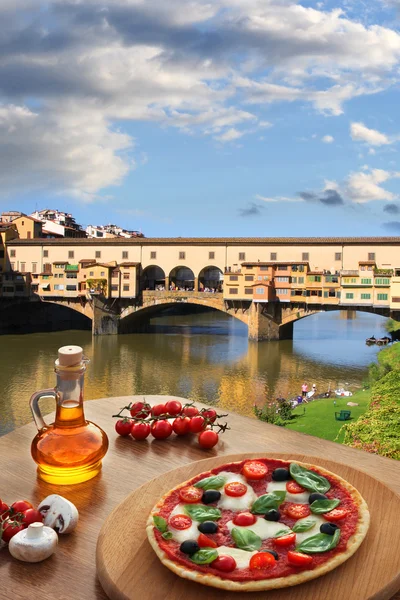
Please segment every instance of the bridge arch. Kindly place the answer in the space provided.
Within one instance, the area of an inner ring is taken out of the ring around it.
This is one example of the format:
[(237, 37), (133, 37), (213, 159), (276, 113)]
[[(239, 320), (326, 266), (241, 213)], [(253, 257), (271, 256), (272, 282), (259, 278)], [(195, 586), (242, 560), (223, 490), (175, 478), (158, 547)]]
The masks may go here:
[(170, 285), (175, 289), (181, 289), (191, 291), (193, 291), (195, 287), (195, 276), (193, 271), (189, 267), (183, 266), (176, 266), (170, 271), (169, 276), (169, 281)]
[(163, 269), (157, 265), (149, 265), (142, 271), (141, 278), (141, 290), (154, 290), (160, 287), (165, 287), (165, 273)]
[(203, 291), (213, 289), (216, 291), (222, 291), (223, 287), (223, 273), (221, 269), (213, 265), (209, 265), (211, 266), (204, 267), (200, 272), (198, 276), (198, 287), (199, 291)]

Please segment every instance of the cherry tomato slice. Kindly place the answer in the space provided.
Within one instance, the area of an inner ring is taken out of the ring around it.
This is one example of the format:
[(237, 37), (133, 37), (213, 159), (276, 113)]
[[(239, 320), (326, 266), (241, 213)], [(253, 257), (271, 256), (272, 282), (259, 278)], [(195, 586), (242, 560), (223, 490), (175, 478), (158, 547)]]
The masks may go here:
[(172, 516), (169, 520), (169, 525), (173, 528), (179, 530), (184, 530), (189, 528), (192, 524), (192, 520), (189, 516), (182, 514), (177, 514)]
[(241, 512), (243, 513), (238, 513), (234, 515), (233, 522), (234, 524), (240, 526), (247, 526), (252, 525), (257, 521), (257, 517), (253, 514), (249, 512)]
[(336, 508), (331, 511), (327, 513), (324, 513), (323, 516), (326, 520), (333, 522), (339, 521), (340, 520), (348, 516), (348, 512), (346, 509)]
[(290, 565), (297, 566), (307, 566), (311, 564), (313, 560), (313, 558), (311, 555), (307, 555), (299, 552), (293, 551), (288, 551), (287, 556), (287, 560)]
[(231, 556), (225, 555), (221, 555), (211, 563), (211, 566), (216, 569), (223, 572), (231, 572), (235, 569), (237, 565), (235, 559)]
[(284, 547), (289, 546), (294, 543), (295, 543), (296, 539), (296, 534), (294, 533), (289, 533), (291, 534), (284, 535), (277, 538), (274, 538), (274, 543), (278, 546)]
[(201, 533), (198, 538), (197, 542), (200, 548), (208, 547), (212, 548), (216, 548), (219, 546), (218, 545), (215, 541), (208, 538), (205, 534)]
[(285, 514), (290, 517), (294, 519), (299, 519), (310, 515), (311, 513), (310, 509), (308, 504), (289, 504), (284, 510)]
[(275, 558), (271, 553), (258, 552), (251, 557), (249, 565), (250, 570), (258, 570), (271, 568), (276, 562)]
[(242, 472), (245, 477), (250, 480), (259, 480), (266, 476), (268, 472), (268, 468), (265, 464), (258, 461), (247, 461), (242, 468)]
[(306, 490), (295, 481), (288, 481), (286, 484), (286, 491), (292, 494), (298, 494), (304, 492)]
[(246, 494), (247, 490), (247, 486), (244, 484), (240, 482), (233, 482), (229, 483), (224, 486), (224, 490), (227, 495), (233, 497), (240, 497)]
[(203, 492), (200, 488), (196, 488), (195, 486), (187, 486), (179, 490), (179, 496), (182, 501), (188, 503), (197, 503), (202, 498)]

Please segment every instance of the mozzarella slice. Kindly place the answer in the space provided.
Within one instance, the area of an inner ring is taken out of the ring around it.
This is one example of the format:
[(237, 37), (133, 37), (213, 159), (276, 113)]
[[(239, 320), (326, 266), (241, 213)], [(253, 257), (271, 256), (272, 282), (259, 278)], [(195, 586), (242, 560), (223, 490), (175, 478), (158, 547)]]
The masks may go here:
[(315, 525), (307, 531), (299, 533), (296, 533), (296, 544), (297, 544), (310, 537), (320, 533), (320, 528), (321, 524), (326, 522), (324, 518), (320, 515), (311, 514), (307, 517), (297, 520), (296, 525), (306, 520), (312, 519), (316, 521)]
[(184, 508), (185, 505), (180, 503), (181, 504), (176, 505), (176, 506), (172, 511), (169, 518), (176, 514), (181, 514), (186, 515)]
[(250, 560), (253, 555), (257, 553), (256, 551), (250, 552), (236, 548), (229, 547), (225, 546), (221, 546), (216, 549), (219, 556), (224, 555), (233, 557), (236, 562), (237, 568), (240, 569), (248, 568)]
[(308, 500), (309, 498), (310, 492), (304, 492), (296, 494), (292, 494), (287, 492), (286, 487), (286, 481), (280, 482), (271, 481), (267, 486), (267, 493), (270, 493), (274, 491), (286, 491), (286, 495), (285, 501), (295, 503), (304, 504), (308, 504)]
[(184, 530), (178, 530), (174, 528), (169, 525), (167, 530), (172, 533), (173, 539), (179, 543), (181, 543), (186, 540), (197, 540), (200, 533), (198, 529), (198, 522), (193, 521), (191, 526)]
[(224, 486), (219, 490), (221, 493), (221, 497), (217, 504), (218, 508), (229, 510), (242, 510), (250, 508), (257, 497), (253, 489), (242, 475), (228, 472), (222, 472), (218, 474), (226, 479), (225, 485), (232, 482), (239, 482), (245, 484), (247, 488), (246, 494), (239, 497), (228, 496), (224, 491)]
[[(262, 540), (275, 537), (276, 533), (284, 530), (290, 533), (291, 531), (289, 527), (282, 523), (276, 522), (268, 521), (261, 517), (258, 517), (256, 522), (252, 525), (245, 527), (258, 535)], [(234, 521), (229, 521), (226, 525), (230, 532), (231, 532), (234, 527), (239, 527), (232, 522)]]

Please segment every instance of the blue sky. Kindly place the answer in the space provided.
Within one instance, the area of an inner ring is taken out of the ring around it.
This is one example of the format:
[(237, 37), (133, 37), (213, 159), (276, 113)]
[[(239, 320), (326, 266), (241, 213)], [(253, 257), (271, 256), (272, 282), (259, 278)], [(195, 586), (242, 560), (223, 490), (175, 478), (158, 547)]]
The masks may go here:
[(161, 0), (49, 0), (2, 0), (0, 44), (0, 209), (31, 210), (50, 207), (71, 211), (81, 224), (117, 223), (127, 228), (142, 229), (147, 236), (400, 235), (399, 94), (400, 40), (400, 0), (295, 1), (291, 0), (171, 0), (167, 3)]

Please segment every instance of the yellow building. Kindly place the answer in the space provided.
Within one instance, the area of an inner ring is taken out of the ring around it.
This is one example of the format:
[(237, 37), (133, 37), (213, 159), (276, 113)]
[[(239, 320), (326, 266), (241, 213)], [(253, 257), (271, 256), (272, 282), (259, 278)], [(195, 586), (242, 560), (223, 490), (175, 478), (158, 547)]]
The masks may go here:
[(24, 215), (13, 220), (12, 223), (16, 226), (20, 239), (33, 239), (42, 237), (42, 222), (29, 216)]

